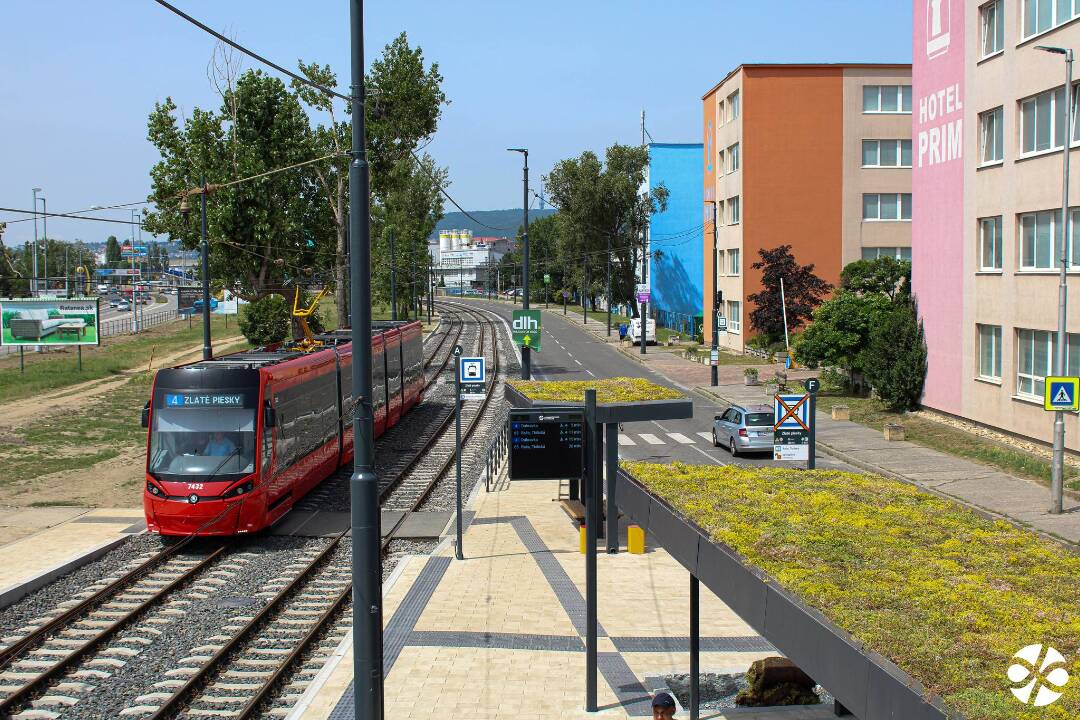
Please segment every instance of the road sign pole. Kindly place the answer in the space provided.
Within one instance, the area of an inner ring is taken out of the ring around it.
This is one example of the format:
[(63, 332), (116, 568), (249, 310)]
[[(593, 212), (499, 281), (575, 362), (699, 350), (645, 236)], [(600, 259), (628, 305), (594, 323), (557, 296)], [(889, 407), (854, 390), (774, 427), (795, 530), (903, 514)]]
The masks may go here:
[(463, 560), (462, 538), (463, 534), (461, 459), (462, 450), (461, 445), (461, 368), (460, 357), (463, 350), (458, 345), (455, 349), (455, 355), (458, 359), (455, 375), (455, 433), (456, 477), (456, 542), (455, 555), (458, 560)]
[(809, 394), (808, 404), (809, 428), (807, 469), (812, 470), (816, 469), (816, 392), (811, 391)]

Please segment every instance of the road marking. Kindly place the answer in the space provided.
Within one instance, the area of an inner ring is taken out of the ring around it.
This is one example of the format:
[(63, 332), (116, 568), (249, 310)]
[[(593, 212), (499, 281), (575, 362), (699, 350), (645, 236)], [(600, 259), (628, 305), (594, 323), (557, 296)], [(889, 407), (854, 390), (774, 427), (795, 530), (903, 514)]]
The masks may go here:
[(679, 443), (684, 444), (693, 444), (695, 441), (688, 437), (680, 433), (670, 433), (669, 431), (668, 435), (674, 440)]
[(712, 441), (712, 437), (711, 433), (707, 432), (697, 432), (696, 434), (700, 437), (707, 441), (711, 443)]
[(633, 446), (637, 444), (628, 436), (621, 434), (618, 437), (618, 442), (620, 446)]
[(573, 358), (573, 354), (568, 351), (567, 350), (567, 355), (572, 358)]
[(580, 366), (582, 366), (582, 362), (576, 359), (575, 358), (575, 362)]
[(647, 443), (651, 445), (661, 445), (666, 444), (656, 436), (652, 434), (642, 433), (638, 436)]
[(590, 376), (595, 377), (597, 376), (591, 371), (587, 369), (585, 369), (585, 372), (589, 374)]
[(720, 465), (725, 465), (728, 464), (710, 455), (701, 449), (694, 446), (692, 449), (696, 450), (707, 458), (714, 463)]

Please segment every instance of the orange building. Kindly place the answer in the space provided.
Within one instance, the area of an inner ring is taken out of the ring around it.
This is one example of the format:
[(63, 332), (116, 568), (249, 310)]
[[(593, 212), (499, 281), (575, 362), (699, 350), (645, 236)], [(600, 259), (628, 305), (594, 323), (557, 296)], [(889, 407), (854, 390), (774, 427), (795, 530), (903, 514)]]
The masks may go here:
[[(762, 250), (788, 244), (799, 264), (814, 263), (816, 274), (836, 286), (843, 266), (853, 261), (883, 255), (911, 259), (911, 66), (887, 64), (785, 65), (751, 64), (737, 67), (703, 97), (705, 231), (703, 239), (706, 318), (714, 309), (713, 287), (722, 292), (729, 333), (720, 337), (720, 344), (740, 352), (751, 335), (748, 297), (761, 289), (761, 272), (752, 268)], [(717, 215), (717, 277), (713, 278), (713, 206)], [(706, 322), (706, 343), (711, 342), (712, 323)]]

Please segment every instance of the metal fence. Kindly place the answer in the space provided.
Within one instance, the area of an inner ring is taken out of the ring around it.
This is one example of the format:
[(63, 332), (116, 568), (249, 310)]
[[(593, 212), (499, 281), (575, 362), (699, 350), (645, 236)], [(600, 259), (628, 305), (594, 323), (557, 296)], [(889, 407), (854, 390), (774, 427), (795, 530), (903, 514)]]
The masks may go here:
[[(128, 316), (120, 318), (115, 318), (102, 322), (99, 331), (99, 337), (105, 337), (131, 333), (135, 330), (132, 317)], [(139, 316), (138, 328), (142, 330), (161, 325), (176, 319), (180, 316), (174, 308), (152, 312), (148, 312)]]
[(683, 334), (692, 339), (702, 330), (703, 319), (701, 315), (692, 315), (671, 311), (654, 309), (650, 307), (650, 314), (656, 321), (658, 326), (667, 328)]

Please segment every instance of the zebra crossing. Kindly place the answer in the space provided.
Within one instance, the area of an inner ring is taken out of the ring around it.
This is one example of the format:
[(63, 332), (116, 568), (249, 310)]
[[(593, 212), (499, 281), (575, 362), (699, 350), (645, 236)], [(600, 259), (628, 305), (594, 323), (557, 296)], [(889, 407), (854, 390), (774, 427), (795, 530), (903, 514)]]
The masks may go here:
[(682, 433), (674, 432), (650, 433), (620, 433), (618, 437), (618, 445), (626, 447), (640, 445), (663, 445), (670, 444), (668, 440), (662, 439), (659, 435), (670, 437), (670, 442), (679, 445), (691, 445), (703, 443), (712, 446), (712, 433), (703, 431), (694, 433), (698, 438), (692, 438)]

